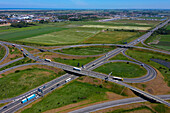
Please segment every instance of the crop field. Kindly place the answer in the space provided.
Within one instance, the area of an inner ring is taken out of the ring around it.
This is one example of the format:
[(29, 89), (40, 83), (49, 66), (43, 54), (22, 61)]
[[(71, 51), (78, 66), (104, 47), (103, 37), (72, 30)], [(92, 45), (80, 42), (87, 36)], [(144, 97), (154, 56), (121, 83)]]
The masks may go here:
[[(98, 57), (86, 57), (88, 58), (74, 59), (68, 59), (58, 58), (54, 58), (52, 59), (56, 62), (58, 62), (70, 65), (80, 67), (83, 65), (84, 65), (96, 59)], [(78, 64), (79, 64), (79, 65), (78, 66)]]
[(14, 71), (16, 72), (3, 76), (5, 77), (0, 78), (0, 97), (1, 101), (2, 99), (14, 97), (26, 92), (49, 81), (50, 81), (55, 78), (58, 77), (63, 74), (63, 72), (59, 72), (57, 75), (54, 71), (40, 68), (29, 68), (29, 69)]
[(59, 52), (67, 54), (78, 55), (96, 55), (108, 52), (116, 48), (115, 46), (96, 46), (98, 47), (94, 46), (90, 46), (92, 47), (80, 47), (65, 49), (56, 51)]
[(72, 22), (73, 25), (78, 25), (76, 26), (80, 25), (78, 26), (87, 25), (98, 25), (111, 26), (131, 26), (136, 27), (134, 26), (139, 27), (152, 27), (153, 25), (145, 23), (126, 23), (112, 22), (99, 22), (90, 21), (86, 22)]
[(161, 17), (141, 17), (139, 18), (148, 19), (164, 19)]
[(80, 27), (93, 28), (98, 28), (111, 29), (119, 29), (132, 30), (148, 30), (152, 27), (145, 27), (131, 26), (115, 26), (101, 25), (84, 25)]
[(5, 48), (0, 45), (0, 61), (4, 56), (6, 51)]
[(158, 63), (154, 62), (150, 60), (151, 58), (154, 59), (158, 59), (165, 60), (169, 62), (170, 62), (170, 55), (166, 55), (162, 54), (159, 53), (159, 54), (155, 52), (144, 50), (137, 49), (135, 50), (128, 50), (126, 51), (127, 55), (131, 56), (132, 58), (136, 58), (135, 59), (150, 65), (153, 66), (161, 72), (164, 77), (164, 79), (168, 84), (169, 87), (170, 85), (170, 72), (168, 68)]
[(19, 31), (11, 32), (11, 31), (3, 33), (0, 33), (0, 39), (3, 40), (12, 41), (16, 41), (30, 37), (36, 36), (48, 33), (59, 31), (66, 29), (66, 28), (49, 27), (44, 27), (42, 28), (34, 29)]
[(101, 32), (90, 38), (84, 41), (84, 43), (121, 43), (126, 41), (130, 41), (130, 40), (135, 38), (135, 37), (140, 35), (141, 34), (136, 32), (132, 32), (116, 31), (109, 31), (105, 32)]
[(112, 75), (115, 76), (126, 78), (132, 78), (139, 77), (145, 75), (147, 71), (142, 67), (135, 64), (129, 63), (129, 64), (122, 62), (118, 62), (114, 63), (111, 63), (105, 64), (99, 67), (94, 70), (95, 71), (102, 73), (109, 74), (111, 71), (112, 73)]
[(115, 20), (111, 22), (124, 23), (134, 23), (144, 25), (152, 25), (153, 26), (160, 23), (159, 21), (155, 21), (145, 20), (131, 20), (127, 19), (124, 19), (120, 20)]
[(99, 32), (97, 29), (92, 29), (76, 28), (71, 28), (73, 29), (69, 29), (56, 32), (46, 34), (33, 37), (27, 38), (22, 40), (18, 40), (20, 41), (34, 43), (44, 44), (48, 45), (53, 44), (69, 44), (80, 43), (86, 39), (93, 36), (94, 35)]
[[(70, 104), (76, 103), (84, 100), (88, 100), (90, 104), (91, 103), (100, 101), (105, 100), (107, 99), (106, 94), (106, 92), (114, 92), (115, 90), (110, 91), (112, 90), (106, 88), (102, 88), (96, 85), (93, 85), (88, 83), (84, 83), (76, 81), (70, 83), (59, 89), (54, 90), (53, 93), (50, 94), (45, 97), (40, 101), (35, 104), (30, 108), (25, 109), (22, 113), (33, 113), (42, 112), (53, 109), (57, 108)], [(116, 86), (117, 90), (118, 88), (122, 90), (124, 88), (116, 84), (113, 84)]]
[[(153, 36), (152, 36), (145, 41), (145, 43), (147, 43), (154, 47), (168, 51), (170, 51), (170, 34), (162, 35), (163, 34), (158, 34)], [(169, 25), (165, 28), (168, 30)]]

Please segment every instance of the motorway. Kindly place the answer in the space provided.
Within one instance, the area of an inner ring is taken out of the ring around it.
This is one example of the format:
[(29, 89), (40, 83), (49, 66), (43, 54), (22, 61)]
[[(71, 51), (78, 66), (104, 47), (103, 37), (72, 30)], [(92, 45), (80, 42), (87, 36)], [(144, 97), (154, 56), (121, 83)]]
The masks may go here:
[[(53, 62), (47, 62), (42, 59), (35, 57), (31, 54), (30, 54), (26, 49), (22, 48), (24, 49), (23, 53), (28, 53), (28, 56), (29, 58), (45, 64), (49, 66), (52, 66), (57, 67), (72, 73), (77, 74), (90, 76), (99, 78), (105, 80), (105, 79), (108, 75), (103, 74), (91, 71), (91, 70), (99, 64), (107, 60), (123, 51), (127, 49), (125, 48), (119, 48), (115, 49), (112, 51), (108, 52), (105, 56), (101, 57), (96, 60), (85, 65), (85, 69), (83, 69), (80, 71), (73, 70), (73, 66), (71, 66), (59, 63)], [(124, 83), (119, 81), (114, 80), (111, 78), (108, 79), (108, 80), (115, 83), (122, 85), (129, 88), (134, 91), (140, 93), (140, 94), (145, 96), (156, 101), (167, 105), (170, 106), (170, 104), (162, 99), (156, 96), (154, 96), (138, 89)], [(0, 112), (7, 113), (10, 111), (13, 111), (13, 113), (16, 109), (16, 107), (19, 108), (23, 107), (27, 104), (20, 104), (17, 102), (21, 102), (22, 98), (21, 98), (16, 101), (12, 103), (8, 104), (8, 105), (7, 109), (3, 110), (5, 109), (0, 110)], [(127, 44), (129, 46), (134, 45), (146, 39), (152, 34), (154, 30), (151, 30), (150, 32)], [(76, 78), (78, 77), (76, 76), (68, 74), (72, 79)], [(12, 45), (12, 43), (5, 42), (1, 42), (1, 43), (9, 45)], [(164, 23), (156, 28), (154, 28), (155, 30), (162, 26), (164, 24), (168, 22), (169, 20)], [(21, 49), (22, 47), (23, 46), (17, 45), (15, 46), (19, 49)], [(53, 84), (57, 83), (55, 80), (55, 83), (49, 85), (49, 89), (46, 90), (52, 91), (50, 90), (49, 90)], [(64, 77), (61, 81), (65, 81), (67, 78)], [(31, 93), (32, 94), (36, 92), (31, 92)], [(95, 65), (95, 66), (92, 65), (96, 64)], [(73, 78), (71, 77), (73, 76)], [(139, 40), (141, 41), (138, 41)]]

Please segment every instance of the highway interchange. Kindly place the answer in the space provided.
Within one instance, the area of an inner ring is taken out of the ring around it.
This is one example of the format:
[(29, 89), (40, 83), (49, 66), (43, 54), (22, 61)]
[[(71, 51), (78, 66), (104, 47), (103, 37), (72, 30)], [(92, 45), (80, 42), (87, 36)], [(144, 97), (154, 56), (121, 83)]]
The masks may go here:
[[(71, 78), (71, 80), (78, 78), (77, 74), (90, 76), (98, 78), (105, 80), (108, 75), (99, 73), (92, 71), (94, 69), (106, 63), (113, 62), (117, 62), (115, 61), (111, 61), (107, 62), (106, 60), (107, 60), (118, 54), (122, 52), (124, 55), (131, 59), (135, 61), (136, 62), (128, 61), (129, 62), (134, 63), (139, 65), (144, 64), (144, 68), (147, 70), (147, 74), (143, 77), (137, 78), (132, 79), (124, 78), (124, 82), (119, 81), (115, 80), (110, 76), (108, 79), (108, 81), (116, 83), (124, 86), (129, 88), (134, 91), (139, 93), (148, 98), (153, 100), (167, 105), (170, 106), (168, 102), (164, 101), (164, 99), (166, 100), (170, 98), (170, 95), (163, 96), (155, 96), (133, 87), (123, 82), (132, 83), (137, 83), (149, 81), (155, 78), (157, 74), (154, 68), (135, 59), (125, 54), (125, 51), (129, 48), (127, 47), (131, 47), (150, 50), (150, 51), (154, 51), (163, 53), (170, 54), (169, 52), (165, 52), (165, 51), (141, 47), (133, 46), (141, 42), (143, 43), (153, 32), (159, 28), (163, 27), (165, 25), (170, 21), (168, 19), (167, 21), (135, 40), (125, 45), (109, 44), (94, 44), (76, 45), (66, 46), (51, 50), (50, 51), (50, 52), (54, 52), (54, 50), (60, 50), (66, 48), (76, 47), (85, 46), (110, 45), (115, 46), (119, 46), (120, 48), (115, 49), (111, 51), (110, 51), (101, 57), (89, 63), (84, 66), (85, 68), (80, 71), (73, 70), (73, 66), (70, 66), (65, 64), (54, 62), (47, 62), (42, 59), (39, 58), (34, 56), (25, 49), (24, 48), (24, 47), (28, 47), (36, 49), (38, 49), (38, 48), (22, 45), (16, 44), (17, 49), (23, 49), (24, 54), (28, 53), (28, 58), (32, 59), (37, 61), (41, 63), (35, 63), (25, 64), (13, 67), (10, 68), (2, 71), (0, 73), (1, 74), (12, 69), (28, 65), (46, 65), (55, 67), (60, 68), (64, 70), (69, 73), (66, 74), (49, 82), (38, 87), (26, 93), (13, 98), (4, 100), (0, 100), (0, 103), (12, 102), (8, 104), (7, 103), (7, 108), (3, 109), (3, 108), (4, 107), (0, 108), (0, 112), (5, 113), (9, 113), (14, 112), (34, 101), (39, 98), (40, 98), (40, 96), (24, 104), (21, 104), (21, 100), (27, 96), (36, 93), (38, 88), (39, 88), (43, 89), (44, 90), (43, 95), (44, 95), (61, 86), (65, 84), (65, 80), (69, 78)], [(115, 102), (109, 104), (107, 103), (103, 103), (100, 107), (96, 108), (95, 106), (90, 106), (90, 110), (88, 107), (83, 109), (83, 112), (82, 112), (80, 108), (80, 111), (73, 111), (73, 113), (89, 112), (114, 106), (129, 104), (133, 102), (134, 103), (138, 102), (145, 101), (144, 99), (138, 97), (134, 99), (130, 98), (119, 101), (121, 102), (113, 101)], [(9, 52), (9, 50), (7, 46), (4, 45), (12, 45), (13, 43), (6, 42), (2, 41), (0, 41), (1, 45), (5, 47), (6, 51), (6, 53), (4, 57), (0, 62), (1, 63), (8, 56)], [(22, 57), (2, 65), (0, 67), (1, 68), (9, 64), (17, 61), (21, 59), (23, 59), (23, 57)], [(119, 62), (128, 62), (126, 61), (116, 61)], [(44, 89), (43, 86), (47, 86)], [(68, 74), (71, 72), (73, 74)], [(44, 51), (46, 51), (45, 48)]]

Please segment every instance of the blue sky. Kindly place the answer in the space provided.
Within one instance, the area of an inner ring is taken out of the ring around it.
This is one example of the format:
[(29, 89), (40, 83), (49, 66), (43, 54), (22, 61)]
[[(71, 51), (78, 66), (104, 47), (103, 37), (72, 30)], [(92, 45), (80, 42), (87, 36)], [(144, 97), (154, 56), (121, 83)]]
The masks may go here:
[(0, 8), (73, 8), (78, 9), (76, 8), (85, 9), (135, 9), (170, 9), (170, 0), (0, 0)]

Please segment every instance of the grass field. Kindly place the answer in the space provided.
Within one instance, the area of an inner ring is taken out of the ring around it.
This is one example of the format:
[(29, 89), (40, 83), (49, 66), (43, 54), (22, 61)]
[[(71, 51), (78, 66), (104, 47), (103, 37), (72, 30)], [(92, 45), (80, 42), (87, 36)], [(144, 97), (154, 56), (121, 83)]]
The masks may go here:
[(135, 64), (129, 63), (129, 64), (122, 62), (118, 62), (114, 63), (111, 63), (105, 64), (99, 67), (94, 70), (95, 71), (102, 73), (109, 74), (111, 71), (112, 73), (112, 75), (115, 76), (126, 78), (132, 78), (139, 77), (145, 75), (147, 71), (142, 67)]
[(21, 94), (26, 92), (51, 80), (63, 74), (63, 72), (60, 72), (57, 74), (54, 72), (53, 71), (41, 68), (29, 68), (29, 69), (14, 71), (16, 72), (3, 76), (5, 77), (0, 78), (0, 99), (2, 99), (14, 97)]
[(35, 63), (37, 61), (33, 61), (33, 60), (26, 57), (26, 58), (23, 59), (10, 64), (4, 67), (0, 68), (0, 71), (4, 70), (8, 68), (13, 67), (15, 66), (24, 64), (29, 63)]
[[(96, 85), (88, 84), (89, 83), (84, 83), (76, 81), (73, 81), (75, 82), (70, 83), (59, 89), (57, 89), (50, 94), (45, 97), (40, 101), (32, 106), (31, 108), (26, 109), (21, 113), (32, 113), (43, 112), (48, 110), (57, 108), (70, 104), (79, 102), (85, 100), (89, 100), (89, 103), (97, 102), (99, 101), (106, 100), (107, 98), (106, 96), (106, 92), (110, 92), (111, 90), (106, 88), (102, 88)], [(123, 89), (123, 87), (121, 87), (121, 88), (117, 86), (116, 88), (119, 89), (117, 88)], [(114, 93), (114, 90), (113, 91)]]
[[(86, 57), (88, 58), (74, 59), (68, 59), (58, 58), (54, 58), (52, 59), (56, 62), (58, 62), (70, 65), (74, 66), (81, 67), (81, 66), (86, 64), (96, 59), (98, 57)], [(79, 62), (79, 66), (78, 65)]]
[(6, 51), (5, 48), (0, 45), (0, 61), (4, 56)]
[(150, 65), (154, 67), (160, 71), (163, 75), (164, 76), (164, 80), (168, 83), (168, 86), (170, 86), (170, 72), (168, 68), (162, 65), (152, 61), (149, 59), (152, 58), (166, 60), (169, 62), (170, 62), (170, 55), (166, 55), (159, 53), (154, 52), (145, 50), (135, 49), (137, 50), (127, 50), (126, 53), (128, 55), (134, 58), (135, 58), (135, 59)]
[(131, 26), (115, 26), (101, 25), (84, 25), (80, 27), (91, 28), (98, 28), (111, 29), (118, 29), (131, 30), (148, 30), (152, 27), (145, 27)]
[(135, 37), (141, 34), (136, 32), (131, 32), (115, 31), (109, 31), (105, 32), (101, 32), (94, 36), (84, 41), (84, 43), (121, 43), (126, 41), (130, 41), (132, 39), (137, 38)]
[(76, 28), (73, 28), (69, 29), (56, 32), (46, 34), (33, 37), (27, 38), (28, 39), (18, 40), (20, 41), (34, 43), (46, 44), (47, 45), (54, 44), (52, 45), (57, 44), (69, 44), (80, 43), (86, 39), (93, 36), (94, 34), (98, 33), (98, 29), (92, 29)]
[(130, 59), (129, 59), (121, 53), (115, 56), (108, 60), (126, 60), (130, 61)]
[(59, 52), (61, 52), (66, 54), (79, 55), (96, 55), (100, 54), (105, 53), (112, 50), (116, 48), (115, 46), (93, 46), (89, 47), (80, 47), (65, 49), (56, 51)]

